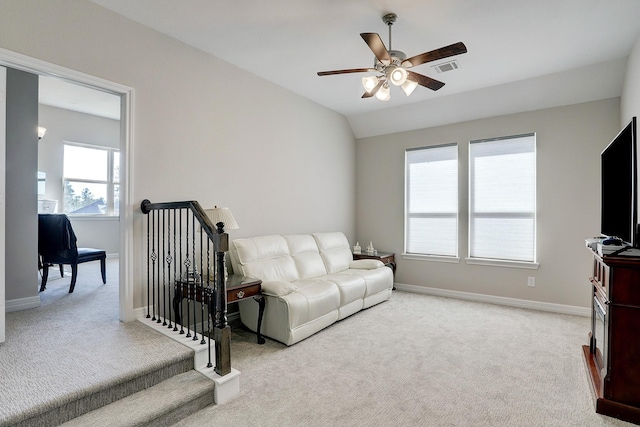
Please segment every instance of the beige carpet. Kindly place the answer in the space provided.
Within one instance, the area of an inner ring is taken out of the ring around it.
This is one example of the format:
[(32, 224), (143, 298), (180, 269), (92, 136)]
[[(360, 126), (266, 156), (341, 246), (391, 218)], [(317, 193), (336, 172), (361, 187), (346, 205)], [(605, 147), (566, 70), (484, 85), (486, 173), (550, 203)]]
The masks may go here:
[(255, 345), (255, 335), (236, 327), (232, 339), (232, 365), (242, 372), (240, 396), (232, 402), (202, 410), (180, 422), (177, 426), (560, 426), (623, 426), (631, 424), (596, 414), (582, 358), (581, 345), (586, 343), (590, 319), (395, 291), (391, 300), (354, 315), (291, 347), (269, 340), (262, 346)]
[(42, 307), (6, 314), (6, 342), (0, 345), (0, 426), (8, 426), (41, 414), (68, 411), (68, 407), (91, 406), (114, 396), (102, 396), (98, 394), (105, 384), (114, 386), (125, 382), (125, 386), (113, 387), (111, 393), (123, 393), (123, 387), (141, 387), (133, 382), (140, 373), (147, 373), (145, 380), (149, 386), (163, 379), (167, 369), (181, 369), (185, 362), (189, 370), (192, 366), (192, 352), (182, 345), (174, 342), (138, 322), (123, 323), (118, 320), (118, 259), (108, 259), (107, 264), (107, 285), (101, 283), (99, 262), (80, 264), (77, 283), (73, 294), (68, 293), (70, 277), (61, 278), (57, 269), (51, 269), (46, 291), (40, 293)]

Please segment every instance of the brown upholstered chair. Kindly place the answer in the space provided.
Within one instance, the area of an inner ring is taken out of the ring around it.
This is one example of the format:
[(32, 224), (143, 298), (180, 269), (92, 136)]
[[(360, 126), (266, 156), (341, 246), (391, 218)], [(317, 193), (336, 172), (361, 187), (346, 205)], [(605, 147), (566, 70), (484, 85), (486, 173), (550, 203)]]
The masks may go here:
[(45, 291), (49, 267), (58, 264), (63, 275), (62, 265), (67, 264), (71, 266), (72, 274), (69, 293), (73, 292), (76, 284), (78, 264), (86, 262), (99, 260), (101, 264), (101, 272), (103, 283), (106, 284), (106, 251), (92, 248), (78, 248), (76, 244), (77, 239), (67, 215), (63, 214), (38, 214), (38, 250), (43, 271), (40, 292)]

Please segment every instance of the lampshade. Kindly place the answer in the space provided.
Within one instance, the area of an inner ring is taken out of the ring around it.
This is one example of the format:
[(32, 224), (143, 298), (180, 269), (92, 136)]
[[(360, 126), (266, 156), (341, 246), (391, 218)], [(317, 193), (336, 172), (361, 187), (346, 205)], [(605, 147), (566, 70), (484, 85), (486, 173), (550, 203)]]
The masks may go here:
[(378, 77), (374, 76), (370, 76), (366, 77), (362, 77), (362, 83), (364, 88), (367, 92), (371, 92), (371, 90), (375, 88), (379, 82)]
[(240, 229), (234, 217), (229, 208), (225, 207), (218, 208), (216, 205), (213, 209), (206, 209), (205, 212), (214, 225), (215, 225), (221, 222), (224, 224), (224, 229)]
[(382, 101), (388, 101), (390, 98), (390, 91), (389, 87), (387, 83), (385, 83), (377, 92), (375, 96), (377, 98)]
[(37, 128), (38, 134), (38, 138), (39, 140), (43, 138), (47, 130), (46, 128), (38, 126), (40, 127)]
[(400, 86), (406, 82), (408, 74), (406, 70), (402, 67), (393, 67), (389, 73), (389, 80), (396, 86)]
[(407, 96), (409, 96), (414, 90), (418, 85), (419, 84), (415, 82), (410, 80), (406, 80), (402, 86), (402, 88)]

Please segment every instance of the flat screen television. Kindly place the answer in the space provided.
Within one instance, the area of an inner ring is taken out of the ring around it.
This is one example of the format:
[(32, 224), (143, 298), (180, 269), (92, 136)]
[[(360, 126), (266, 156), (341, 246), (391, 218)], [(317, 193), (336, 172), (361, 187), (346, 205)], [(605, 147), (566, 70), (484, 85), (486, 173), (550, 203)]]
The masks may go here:
[(607, 237), (621, 240), (625, 246), (639, 247), (640, 243), (636, 233), (638, 221), (637, 160), (636, 116), (631, 121), (611, 142), (601, 153), (601, 234)]

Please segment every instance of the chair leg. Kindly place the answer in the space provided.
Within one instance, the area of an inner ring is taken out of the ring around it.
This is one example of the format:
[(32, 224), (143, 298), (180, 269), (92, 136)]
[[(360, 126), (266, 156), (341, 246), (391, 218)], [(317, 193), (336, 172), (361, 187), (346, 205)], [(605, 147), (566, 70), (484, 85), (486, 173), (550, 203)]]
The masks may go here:
[(75, 287), (76, 281), (77, 276), (78, 266), (77, 264), (71, 264), (72, 274), (71, 282), (70, 286), (69, 293), (73, 293)]
[(49, 264), (44, 263), (42, 267), (42, 278), (41, 283), (40, 292), (44, 291), (46, 287), (46, 283), (48, 278)]
[(61, 278), (65, 276), (64, 275), (63, 264), (59, 264), (59, 266)]
[(104, 284), (106, 284), (106, 258), (102, 258), (100, 261), (101, 265), (101, 272), (103, 283)]

